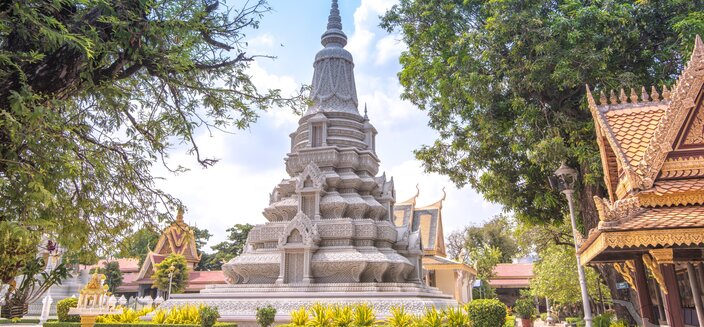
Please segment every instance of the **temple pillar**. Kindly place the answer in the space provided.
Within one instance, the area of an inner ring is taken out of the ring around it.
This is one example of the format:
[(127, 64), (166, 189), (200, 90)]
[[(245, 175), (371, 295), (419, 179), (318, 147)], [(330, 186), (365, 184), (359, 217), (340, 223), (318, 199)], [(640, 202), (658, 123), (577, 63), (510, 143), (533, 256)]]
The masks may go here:
[(311, 260), (312, 254), (310, 249), (306, 249), (303, 256), (304, 260), (303, 265), (303, 276), (302, 283), (305, 284), (309, 284), (312, 282), (311, 273)]
[(664, 299), (667, 306), (666, 313), (667, 320), (669, 327), (684, 327), (683, 310), (681, 304), (681, 297), (676, 279), (675, 264), (660, 264), (659, 266), (666, 286), (667, 292)]
[(634, 262), (635, 274), (634, 282), (638, 298), (639, 308), (640, 313), (643, 320), (643, 326), (649, 326), (645, 323), (646, 319), (650, 324), (658, 324), (653, 314), (653, 307), (647, 282), (647, 277), (643, 261), (638, 258), (632, 261)]
[(660, 320), (664, 320), (666, 316), (663, 297), (661, 289), (658, 285), (655, 285), (655, 291), (656, 289), (655, 295), (658, 302), (657, 309), (658, 307), (658, 316)]
[(704, 322), (704, 308), (702, 304), (702, 300), (699, 283), (697, 274), (693, 264), (688, 262), (687, 265), (687, 275), (688, 275), (696, 310), (698, 320), (701, 327)]

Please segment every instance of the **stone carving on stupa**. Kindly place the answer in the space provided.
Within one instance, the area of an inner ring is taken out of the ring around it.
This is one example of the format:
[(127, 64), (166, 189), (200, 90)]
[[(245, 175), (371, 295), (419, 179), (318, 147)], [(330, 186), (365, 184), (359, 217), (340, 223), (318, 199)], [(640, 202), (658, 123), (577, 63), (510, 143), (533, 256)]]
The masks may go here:
[(393, 180), (387, 180), (385, 175), (378, 176), (379, 162), (375, 149), (376, 130), (366, 115), (360, 115), (353, 71), (354, 65), (352, 56), (344, 47), (348, 41), (343, 31), (336, 1), (333, 2), (327, 28), (321, 39), (323, 47), (315, 57), (311, 96), (312, 104), (299, 121), (299, 127), (291, 135), (291, 150), (286, 159), (286, 170), (290, 176), (276, 186), (270, 196), (270, 205), (262, 212), (269, 222), (253, 228), (247, 241), (247, 251), (223, 266), (229, 283), (238, 284), (289, 284), (383, 282), (420, 282), (420, 248), (418, 243), (409, 243), (405, 228), (394, 226), (392, 208), (395, 201)]
[(422, 285), (422, 240), (419, 230), (412, 230), (409, 225), (395, 226), (393, 216), (395, 200), (394, 180), (379, 172), (379, 159), (376, 152), (376, 130), (369, 120), (365, 105), (364, 116), (359, 113), (351, 53), (344, 49), (348, 39), (343, 31), (337, 1), (333, 0), (326, 30), (321, 37), (323, 48), (315, 56), (310, 107), (300, 119), (298, 127), (290, 136), (290, 150), (285, 159), (287, 175), (269, 194), (270, 203), (262, 212), (268, 222), (254, 227), (249, 233), (244, 252), (222, 266), (228, 285), (209, 285), (198, 294), (175, 294), (160, 307), (167, 308), (185, 303), (195, 303), (217, 306), (224, 321), (235, 321), (241, 326), (256, 326), (256, 308), (271, 305), (277, 309), (276, 322), (286, 323), (290, 312), (315, 303), (336, 304), (368, 303), (375, 308), (378, 318), (389, 315), (392, 307), (404, 307), (409, 313), (420, 314), (429, 306), (440, 308), (457, 305), (456, 301), (436, 288)]

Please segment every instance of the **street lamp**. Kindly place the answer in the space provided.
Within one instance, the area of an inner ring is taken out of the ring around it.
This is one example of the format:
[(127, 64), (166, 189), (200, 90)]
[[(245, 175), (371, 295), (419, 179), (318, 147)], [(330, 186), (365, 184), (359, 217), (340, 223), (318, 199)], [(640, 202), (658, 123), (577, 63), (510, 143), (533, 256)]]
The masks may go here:
[[(562, 192), (567, 197), (574, 240), (575, 249), (578, 250), (579, 246), (578, 232), (576, 228), (576, 222), (574, 214), (573, 203), (572, 197), (574, 193), (574, 188), (577, 181), (577, 171), (563, 163), (549, 179), (552, 188)], [(584, 312), (584, 318), (586, 327), (592, 327), (592, 317), (584, 269), (581, 263), (580, 257), (577, 253), (576, 258)]]
[(169, 274), (169, 284), (168, 295), (167, 299), (170, 299), (171, 290), (172, 286), (172, 281), (175, 269), (175, 267), (176, 266), (172, 265), (168, 268)]

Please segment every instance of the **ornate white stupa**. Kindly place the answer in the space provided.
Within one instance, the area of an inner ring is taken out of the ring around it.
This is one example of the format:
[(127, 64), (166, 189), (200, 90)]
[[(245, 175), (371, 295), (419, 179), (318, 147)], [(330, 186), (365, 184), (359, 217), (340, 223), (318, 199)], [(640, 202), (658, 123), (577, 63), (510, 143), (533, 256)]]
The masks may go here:
[(311, 95), (312, 104), (300, 120), (298, 128), (291, 134), (291, 150), (286, 159), (286, 170), (289, 176), (278, 184), (270, 195), (270, 204), (263, 212), (268, 222), (253, 228), (249, 234), (245, 252), (223, 266), (229, 285), (210, 285), (199, 294), (175, 295), (162, 306), (168, 307), (183, 302), (194, 302), (217, 306), (223, 319), (244, 323), (253, 322), (256, 308), (271, 305), (278, 309), (277, 321), (286, 322), (290, 311), (317, 303), (367, 303), (375, 306), (378, 316), (386, 316), (392, 306), (403, 306), (412, 313), (420, 313), (428, 306), (444, 307), (458, 304), (451, 297), (421, 284), (422, 270), (421, 263), (422, 251), (419, 231), (411, 232), (410, 226), (394, 226), (393, 217), (395, 198), (393, 179), (387, 180), (385, 175), (378, 176), (379, 162), (375, 149), (376, 130), (370, 122), (365, 111), (364, 116), (359, 114), (352, 55), (344, 48), (348, 39), (343, 31), (337, 1), (333, 0), (326, 30), (321, 39), (323, 48), (316, 54)]

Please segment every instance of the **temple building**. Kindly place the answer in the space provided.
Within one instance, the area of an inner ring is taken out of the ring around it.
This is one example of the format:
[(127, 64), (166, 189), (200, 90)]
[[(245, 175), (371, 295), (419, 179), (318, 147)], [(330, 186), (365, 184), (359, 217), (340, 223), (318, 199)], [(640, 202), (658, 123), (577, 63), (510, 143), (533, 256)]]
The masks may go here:
[(423, 254), (422, 260), (423, 270), (423, 281), (427, 286), (436, 287), (444, 293), (452, 296), (460, 303), (465, 303), (471, 301), (473, 283), (476, 277), (476, 270), (467, 264), (448, 259), (446, 253), (442, 219), (442, 204), (445, 199), (445, 194), (443, 189), (443, 198), (430, 205), (422, 207), (416, 207), (416, 202), (419, 192), (413, 197), (405, 201), (394, 204), (394, 222), (396, 226), (409, 226), (413, 232), (420, 232), (420, 237)]
[[(127, 296), (147, 296), (156, 297), (159, 292), (153, 285), (152, 276), (155, 272), (156, 266), (171, 254), (179, 254), (185, 257), (189, 273), (189, 277), (185, 292), (190, 293), (199, 292), (208, 284), (225, 284), (225, 278), (222, 271), (194, 271), (202, 257), (197, 250), (194, 232), (189, 225), (184, 222), (183, 211), (179, 209), (175, 221), (163, 231), (154, 248), (150, 249), (141, 267), (137, 258), (130, 258), (116, 259), (120, 265), (120, 269), (123, 274), (123, 282), (117, 289), (115, 293)], [(95, 266), (103, 267), (104, 259)]]
[(367, 303), (375, 308), (378, 317), (388, 316), (392, 306), (404, 306), (408, 312), (419, 314), (432, 305), (438, 308), (457, 305), (457, 301), (436, 288), (423, 285), (421, 231), (415, 231), (408, 225), (394, 225), (395, 188), (393, 180), (382, 174), (378, 175), (380, 162), (376, 147), (377, 132), (365, 110), (360, 114), (356, 88), (352, 55), (344, 48), (348, 39), (343, 31), (337, 1), (333, 0), (326, 28), (320, 40), (323, 47), (315, 56), (309, 107), (299, 120), (297, 129), (290, 134), (290, 150), (285, 159), (287, 176), (275, 186), (269, 196), (270, 203), (263, 213), (267, 223), (253, 227), (249, 234), (244, 252), (223, 266), (227, 285), (209, 285), (198, 294), (176, 294), (161, 306), (166, 308), (183, 303), (198, 303), (217, 306), (224, 321), (236, 321), (240, 326), (255, 325), (257, 307), (271, 305), (277, 309), (277, 322), (288, 322), (291, 311), (316, 303), (337, 304)]
[(649, 94), (644, 86), (638, 94), (635, 90), (613, 92), (607, 97), (602, 91), (596, 100), (589, 89), (587, 99), (594, 121), (608, 198), (595, 197), (600, 221), (597, 227), (590, 232), (578, 251), (583, 264), (613, 264), (616, 269), (636, 292), (641, 325), (701, 326), (704, 321), (704, 310), (702, 306), (702, 287), (704, 283), (704, 148), (704, 89), (704, 45), (698, 35), (691, 58), (673, 87), (651, 88)]
[(521, 290), (530, 290), (530, 283), (534, 276), (533, 269), (533, 263), (499, 263), (494, 267), (493, 274), (488, 283), (495, 291), (497, 298), (505, 304), (510, 307), (514, 305), (517, 299), (521, 297)]

